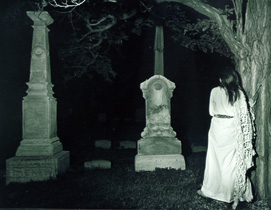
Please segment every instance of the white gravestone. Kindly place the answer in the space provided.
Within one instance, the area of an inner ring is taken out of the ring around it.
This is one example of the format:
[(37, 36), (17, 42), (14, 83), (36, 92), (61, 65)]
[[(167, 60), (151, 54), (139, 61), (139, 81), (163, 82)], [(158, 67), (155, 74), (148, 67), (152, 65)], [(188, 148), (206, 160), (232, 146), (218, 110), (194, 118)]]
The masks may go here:
[(175, 84), (167, 79), (163, 76), (159, 75), (155, 75), (148, 80), (142, 83), (140, 87), (143, 92), (143, 96), (146, 101), (146, 126), (143, 132), (141, 133), (142, 139), (139, 139), (137, 149), (138, 153), (135, 158), (135, 171), (152, 171), (156, 168), (164, 168), (185, 169), (185, 163), (184, 158), (182, 154), (182, 150), (181, 141), (176, 138), (176, 134), (171, 126), (171, 114), (170, 100), (172, 96), (172, 93), (175, 87)]

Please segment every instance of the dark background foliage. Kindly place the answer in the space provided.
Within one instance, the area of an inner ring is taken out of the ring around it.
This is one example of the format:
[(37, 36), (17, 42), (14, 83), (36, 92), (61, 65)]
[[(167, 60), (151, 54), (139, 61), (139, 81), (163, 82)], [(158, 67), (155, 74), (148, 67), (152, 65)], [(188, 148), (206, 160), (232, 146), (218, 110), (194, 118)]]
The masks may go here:
[[(167, 6), (167, 10), (163, 10), (164, 6), (155, 5), (150, 1), (135, 1), (131, 3), (127, 1), (120, 1), (120, 4), (105, 4), (100, 1), (92, 1), (92, 3), (78, 9), (78, 15), (73, 14), (73, 22), (70, 22), (71, 13), (57, 8), (46, 7), (55, 21), (49, 28), (51, 65), (55, 96), (58, 101), (58, 135), (65, 149), (73, 152), (74, 148), (83, 148), (84, 142), (90, 144), (97, 139), (105, 138), (116, 141), (125, 140), (138, 140), (145, 125), (144, 114), (145, 103), (139, 85), (154, 74), (154, 24), (165, 24), (165, 47), (164, 51), (165, 61), (165, 76), (176, 84), (171, 102), (172, 110), (172, 125), (178, 137), (184, 144), (184, 153), (189, 152), (191, 143), (206, 144), (207, 134), (209, 125), (208, 104), (210, 89), (217, 84), (216, 73), (221, 67), (232, 65), (231, 60), (209, 50), (205, 53), (201, 52), (199, 46), (205, 46), (191, 41), (196, 35), (199, 41), (201, 36), (195, 34), (200, 27), (194, 12), (185, 8), (176, 7), (173, 3)], [(26, 16), (26, 11), (37, 9), (36, 1), (15, 1), (5, 2), (1, 8), (1, 57), (1, 75), (0, 79), (1, 101), (1, 168), (5, 169), (5, 160), (13, 156), (21, 140), (22, 113), (21, 108), (22, 98), (26, 95), (27, 85), (29, 77), (32, 30), (32, 21)], [(86, 31), (84, 19), (80, 19), (80, 15), (90, 15), (96, 19), (108, 13), (116, 15), (118, 23), (103, 34), (103, 44), (96, 49), (100, 56), (94, 63), (84, 70), (75, 66), (90, 62), (92, 57), (82, 52), (80, 46), (91, 46), (92, 42), (87, 41), (83, 43), (77, 41)], [(182, 46), (182, 39), (178, 36), (183, 35), (188, 28), (186, 43), (194, 46), (192, 50)], [(105, 122), (99, 122), (99, 117), (105, 114), (106, 118)], [(136, 10), (136, 14), (127, 19), (124, 15), (131, 14)], [(185, 14), (191, 18), (194, 23), (190, 22), (185, 18)], [(211, 23), (206, 23), (208, 27), (212, 28)], [(92, 5), (98, 10), (94, 13)], [(137, 133), (132, 128), (133, 126), (137, 128)], [(118, 137), (117, 132), (124, 137)], [(97, 128), (100, 132), (96, 134)]]

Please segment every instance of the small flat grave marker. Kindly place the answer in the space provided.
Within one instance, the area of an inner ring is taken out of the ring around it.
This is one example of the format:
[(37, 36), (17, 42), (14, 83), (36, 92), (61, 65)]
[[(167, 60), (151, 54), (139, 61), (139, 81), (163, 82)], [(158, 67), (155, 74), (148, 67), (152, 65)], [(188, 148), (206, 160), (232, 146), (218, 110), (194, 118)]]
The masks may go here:
[(111, 148), (111, 141), (107, 140), (99, 140), (95, 141), (95, 146), (96, 148), (109, 149)]
[(107, 160), (91, 160), (93, 161), (88, 161), (84, 163), (84, 167), (87, 169), (93, 169), (97, 168), (102, 169), (110, 169), (111, 167), (111, 162)]
[(120, 144), (120, 148), (123, 149), (136, 149), (136, 142), (132, 141), (121, 141)]

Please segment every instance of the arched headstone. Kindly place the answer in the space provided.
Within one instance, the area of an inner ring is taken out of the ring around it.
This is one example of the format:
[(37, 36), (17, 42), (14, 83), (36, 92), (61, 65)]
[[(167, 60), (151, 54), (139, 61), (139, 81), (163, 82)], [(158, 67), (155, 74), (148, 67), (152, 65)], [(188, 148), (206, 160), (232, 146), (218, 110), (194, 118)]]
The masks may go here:
[(141, 88), (143, 92), (143, 97), (145, 98), (146, 114), (146, 126), (144, 130), (141, 134), (142, 138), (138, 142), (138, 153), (135, 158), (135, 171), (152, 171), (156, 168), (164, 168), (185, 169), (185, 163), (184, 158), (182, 154), (182, 150), (181, 141), (176, 138), (176, 134), (171, 126), (171, 115), (170, 100), (172, 96), (172, 93), (176, 85), (163, 76), (159, 75), (155, 75), (145, 82), (141, 83)]

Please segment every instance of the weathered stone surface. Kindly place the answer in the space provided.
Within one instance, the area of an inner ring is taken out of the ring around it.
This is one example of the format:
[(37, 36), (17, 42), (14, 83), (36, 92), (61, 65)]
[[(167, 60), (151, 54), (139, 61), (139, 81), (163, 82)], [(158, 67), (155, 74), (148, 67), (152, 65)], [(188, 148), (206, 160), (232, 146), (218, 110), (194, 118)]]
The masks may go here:
[(123, 149), (136, 149), (136, 142), (132, 141), (120, 141), (120, 148)]
[(95, 141), (95, 146), (96, 148), (109, 149), (111, 148), (111, 141), (107, 140), (99, 140)]
[(179, 169), (184, 170), (186, 169), (184, 157), (180, 154), (177, 154), (173, 155), (136, 155), (135, 160), (135, 170), (136, 172), (145, 171), (153, 171), (157, 168), (163, 168), (174, 169), (178, 170)]
[(181, 141), (176, 138), (154, 137), (150, 138), (148, 138), (142, 139), (138, 141), (138, 154), (141, 155), (165, 155), (170, 154), (168, 155), (175, 154), (181, 154), (182, 150)]
[(53, 98), (41, 96), (26, 96), (23, 101), (23, 139), (49, 139), (57, 136), (57, 126), (56, 117), (57, 107), (56, 109), (57, 104), (55, 99)]
[(42, 12), (27, 11), (27, 15), (32, 19), (36, 26), (41, 26), (45, 25), (47, 26), (53, 23), (54, 21), (50, 15), (46, 11)]
[(171, 126), (171, 118), (170, 111), (171, 113), (170, 100), (171, 96), (172, 98), (172, 93), (175, 87), (175, 84), (164, 77), (160, 75), (155, 75), (145, 82), (141, 83), (140, 87), (143, 92), (143, 96), (146, 100), (146, 126), (144, 130), (141, 135), (144, 138), (157, 136), (162, 137), (160, 136), (169, 137), (175, 137), (176, 135)]
[(155, 35), (155, 44), (154, 48), (155, 52), (155, 59), (154, 66), (155, 74), (158, 75), (164, 75), (164, 33), (163, 26), (156, 26)]
[(104, 169), (110, 169), (111, 167), (111, 162), (107, 160), (91, 160), (93, 161), (88, 161), (84, 163), (84, 167), (87, 169), (93, 169), (97, 168)]
[(141, 88), (143, 92), (143, 96), (146, 100), (146, 126), (143, 132), (141, 133), (142, 139), (139, 139), (137, 149), (138, 153), (135, 159), (135, 165), (136, 171), (152, 171), (156, 168), (166, 168), (185, 169), (185, 163), (184, 158), (181, 153), (182, 153), (182, 148), (181, 141), (175, 138), (176, 134), (171, 126), (171, 115), (170, 100), (172, 96), (172, 93), (175, 87), (175, 84), (164, 77), (160, 75), (155, 75), (145, 82), (141, 83)]
[(32, 11), (26, 13), (34, 22), (34, 27), (32, 46), (30, 73), (27, 94), (23, 100), (23, 138), (16, 152), (16, 156), (7, 160), (6, 168), (7, 174), (6, 179), (6, 183), (15, 182), (42, 181), (51, 178), (55, 178), (57, 174), (66, 170), (69, 165), (69, 152), (63, 150), (62, 144), (57, 136), (57, 104), (56, 100), (53, 96), (53, 92), (52, 88), (49, 49), (48, 30), (47, 26), (54, 22), (48, 12), (30, 12)]
[(6, 160), (6, 185), (12, 182), (23, 183), (34, 181), (43, 181), (47, 180), (51, 178), (56, 178), (57, 174), (62, 173), (70, 166), (69, 159), (69, 151), (62, 151), (55, 155), (51, 156), (41, 156), (31, 157), (27, 156), (23, 157), (13, 157)]
[(16, 156), (26, 156), (53, 155), (61, 151), (62, 151), (62, 145), (57, 136), (57, 104), (56, 100), (53, 96), (53, 90), (52, 90), (50, 60), (49, 50), (48, 29), (46, 26), (54, 22), (50, 15), (46, 12), (39, 13), (30, 11), (26, 13), (34, 22), (34, 28), (32, 44), (31, 62), (30, 71), (30, 77), (28, 84), (27, 96), (24, 97), (23, 102), (23, 139), (16, 152)]
[(55, 137), (51, 139), (25, 139), (20, 142), (20, 146), (18, 148), (16, 152), (16, 156), (49, 156), (54, 155), (62, 151), (63, 149), (63, 147), (58, 137)]

